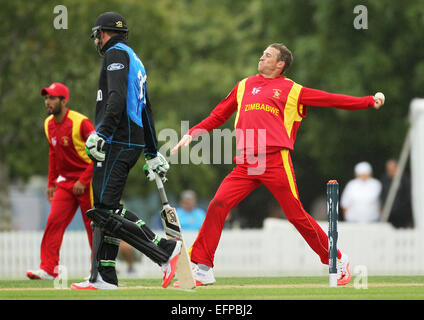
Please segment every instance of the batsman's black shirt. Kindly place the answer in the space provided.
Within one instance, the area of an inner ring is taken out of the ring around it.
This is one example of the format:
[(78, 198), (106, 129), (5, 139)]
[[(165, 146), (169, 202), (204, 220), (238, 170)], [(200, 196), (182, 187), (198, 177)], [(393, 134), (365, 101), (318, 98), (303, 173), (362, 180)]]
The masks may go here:
[[(130, 106), (127, 109), (127, 103), (133, 103), (134, 100), (130, 92), (133, 88), (134, 84), (134, 75), (131, 74), (134, 68), (129, 64), (139, 62), (142, 67), (141, 62), (128, 46), (124, 37), (120, 36), (112, 37), (103, 47), (101, 51), (105, 53), (99, 79), (99, 88), (97, 94), (95, 121), (96, 132), (105, 139), (107, 144), (116, 144), (133, 148), (145, 148), (145, 154), (151, 154), (156, 155), (157, 151), (157, 141), (151, 107), (147, 94), (146, 84), (147, 76), (140, 78), (140, 86), (144, 84), (142, 109), (137, 106)], [(131, 110), (137, 112), (139, 119), (135, 118)], [(117, 49), (119, 48), (128, 48), (128, 51)], [(132, 57), (128, 56), (132, 53)]]

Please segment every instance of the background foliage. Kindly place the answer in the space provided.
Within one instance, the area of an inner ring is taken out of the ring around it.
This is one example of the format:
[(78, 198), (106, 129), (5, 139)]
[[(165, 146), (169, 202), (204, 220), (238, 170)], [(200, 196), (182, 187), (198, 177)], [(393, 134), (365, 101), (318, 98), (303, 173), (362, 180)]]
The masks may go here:
[[(180, 132), (181, 120), (188, 120), (192, 126), (206, 117), (215, 105), (222, 100), (240, 79), (256, 73), (257, 60), (268, 44), (282, 41), (292, 50), (295, 59), (286, 76), (305, 86), (333, 92), (362, 96), (381, 91), (386, 94), (386, 104), (380, 111), (368, 110), (349, 112), (340, 110), (310, 107), (299, 131), (293, 158), (300, 195), (307, 211), (317, 196), (324, 195), (326, 181), (335, 177), (343, 185), (353, 177), (353, 165), (365, 159), (372, 164), (377, 178), (383, 173), (385, 160), (398, 156), (407, 131), (409, 103), (413, 97), (421, 96), (424, 83), (424, 54), (422, 36), (424, 24), (424, 1), (361, 1), (368, 8), (368, 30), (355, 30), (353, 9), (359, 2), (352, 0), (265, 0), (238, 1), (232, 0), (110, 0), (60, 1), (68, 10), (68, 30), (55, 30), (53, 9), (58, 3), (52, 0), (12, 1), (1, 0), (0, 20), (3, 24), (3, 34), (0, 39), (0, 164), (8, 169), (10, 179), (27, 178), (35, 174), (47, 174), (48, 149), (42, 127), (45, 111), (39, 89), (56, 81), (68, 84), (71, 94), (70, 107), (86, 114), (93, 119), (98, 77), (101, 60), (89, 39), (91, 27), (98, 15), (106, 11), (117, 11), (125, 17), (130, 30), (130, 44), (139, 55), (147, 70), (149, 95), (152, 101), (157, 131), (170, 127)], [(185, 188), (195, 189), (201, 198), (210, 201), (220, 182), (234, 165), (175, 165), (170, 169), (168, 189), (176, 195)], [(265, 188), (260, 188), (241, 203), (237, 210), (250, 227), (259, 227), (273, 204), (273, 198)], [(154, 186), (144, 181), (141, 161), (131, 173), (126, 190), (127, 198), (154, 191)], [(222, 127), (232, 129), (233, 118)]]

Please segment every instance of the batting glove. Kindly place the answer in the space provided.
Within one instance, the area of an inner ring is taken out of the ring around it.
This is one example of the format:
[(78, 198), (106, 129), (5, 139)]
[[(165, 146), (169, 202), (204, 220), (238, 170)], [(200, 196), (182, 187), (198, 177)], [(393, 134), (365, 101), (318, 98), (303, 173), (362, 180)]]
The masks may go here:
[(90, 159), (102, 162), (103, 161), (105, 160), (105, 151), (104, 153), (103, 148), (105, 141), (105, 140), (96, 133), (91, 133), (86, 142), (85, 150)]
[(147, 163), (143, 166), (143, 170), (148, 180), (151, 181), (155, 180), (155, 174), (152, 169), (151, 169)]
[(146, 155), (146, 162), (151, 170), (152, 170), (160, 175), (165, 175), (167, 171), (168, 171), (170, 167), (166, 159), (163, 155), (158, 152), (157, 151), (157, 155), (155, 156)]
[[(143, 170), (146, 176), (149, 181), (154, 181), (155, 179), (155, 172), (151, 169), (147, 163), (143, 166)], [(167, 179), (165, 175), (166, 174), (159, 174), (159, 176), (161, 179), (164, 184), (167, 180)]]

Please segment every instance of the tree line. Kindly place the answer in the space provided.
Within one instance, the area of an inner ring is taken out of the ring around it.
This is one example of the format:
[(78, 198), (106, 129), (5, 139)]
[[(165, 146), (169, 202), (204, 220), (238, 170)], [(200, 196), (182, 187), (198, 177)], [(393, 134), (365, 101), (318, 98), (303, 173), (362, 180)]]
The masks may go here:
[[(385, 160), (398, 156), (407, 131), (409, 104), (412, 98), (422, 95), (424, 76), (424, 53), (421, 32), (424, 22), (424, 4), (422, 0), (393, 2), (388, 0), (360, 2), (367, 10), (367, 29), (356, 29), (354, 25), (356, 1), (315, 0), (237, 0), (155, 0), (121, 0), (87, 1), (65, 0), (60, 3), (67, 8), (67, 29), (56, 29), (54, 25), (56, 0), (17, 1), (3, 1), (0, 16), (3, 26), (3, 35), (0, 40), (0, 166), (7, 171), (8, 180), (26, 179), (35, 174), (47, 175), (48, 149), (42, 125), (46, 115), (40, 89), (56, 81), (65, 83), (70, 89), (70, 107), (87, 115), (94, 120), (98, 76), (101, 62), (90, 39), (91, 28), (97, 16), (104, 11), (115, 11), (124, 16), (130, 29), (129, 42), (144, 63), (148, 74), (148, 91), (152, 104), (157, 131), (171, 127), (181, 134), (181, 121), (189, 121), (190, 125), (198, 123), (226, 96), (239, 80), (255, 73), (259, 57), (268, 44), (280, 41), (293, 51), (294, 61), (286, 76), (303, 85), (331, 92), (362, 96), (381, 91), (386, 94), (386, 105), (380, 110), (348, 111), (310, 107), (300, 128), (292, 157), (301, 199), (307, 209), (316, 197), (325, 193), (325, 181), (335, 178), (343, 185), (352, 177), (355, 163), (365, 160), (373, 164), (377, 177), (383, 173)], [(196, 190), (199, 196), (210, 200), (223, 178), (233, 168), (232, 164), (212, 165), (174, 165), (169, 172), (168, 190), (176, 194), (187, 187)], [(239, 213), (247, 217), (249, 226), (259, 226), (267, 212), (263, 206), (272, 204), (272, 196), (263, 187), (240, 204)], [(126, 191), (127, 197), (153, 192), (154, 185), (139, 182), (144, 179), (141, 160), (130, 175)], [(233, 129), (234, 117), (221, 128)]]

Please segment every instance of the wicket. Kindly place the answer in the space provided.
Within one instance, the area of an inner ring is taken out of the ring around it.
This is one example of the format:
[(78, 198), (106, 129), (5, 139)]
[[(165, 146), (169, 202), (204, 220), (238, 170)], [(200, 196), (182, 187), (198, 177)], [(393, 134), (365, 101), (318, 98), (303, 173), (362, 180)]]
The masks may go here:
[(338, 237), (337, 226), (338, 215), (339, 205), (339, 185), (337, 180), (330, 180), (327, 184), (327, 202), (328, 224), (329, 222), (328, 231), (328, 237), (329, 245), (328, 243), (329, 261), (329, 287), (337, 287), (337, 241)]

